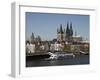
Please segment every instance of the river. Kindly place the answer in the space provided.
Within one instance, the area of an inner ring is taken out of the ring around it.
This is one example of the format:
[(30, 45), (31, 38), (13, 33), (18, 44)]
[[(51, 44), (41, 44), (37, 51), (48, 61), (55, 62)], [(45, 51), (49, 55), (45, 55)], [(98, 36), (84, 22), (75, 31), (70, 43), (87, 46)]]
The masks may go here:
[(75, 58), (70, 58), (66, 59), (68, 58), (62, 59), (58, 60), (60, 59), (54, 60), (47, 60), (43, 59), (33, 60), (27, 60), (26, 63), (26, 67), (35, 67), (48, 66), (56, 66), (69, 65), (75, 65), (88, 64), (90, 63), (89, 59), (89, 55), (79, 55), (77, 56), (73, 57)]

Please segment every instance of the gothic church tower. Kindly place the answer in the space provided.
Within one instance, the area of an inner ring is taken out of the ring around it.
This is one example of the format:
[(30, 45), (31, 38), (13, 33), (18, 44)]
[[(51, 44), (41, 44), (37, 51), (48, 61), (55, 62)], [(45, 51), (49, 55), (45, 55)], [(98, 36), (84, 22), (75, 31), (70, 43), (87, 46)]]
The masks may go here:
[(57, 28), (57, 41), (61, 42), (64, 41), (69, 41), (70, 39), (71, 37), (72, 39), (73, 34), (72, 23), (68, 24), (70, 23), (68, 21), (67, 24), (66, 30), (62, 28), (62, 24), (60, 24), (60, 28), (61, 29)]

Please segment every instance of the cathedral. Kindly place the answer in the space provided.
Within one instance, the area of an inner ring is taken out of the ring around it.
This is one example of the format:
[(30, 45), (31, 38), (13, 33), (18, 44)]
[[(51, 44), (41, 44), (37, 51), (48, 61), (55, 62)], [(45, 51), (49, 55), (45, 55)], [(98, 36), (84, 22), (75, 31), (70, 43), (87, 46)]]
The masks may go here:
[(72, 23), (67, 23), (66, 29), (65, 27), (63, 30), (62, 24), (60, 24), (60, 28), (57, 28), (57, 41), (61, 42), (64, 41), (71, 41), (71, 39), (73, 35)]

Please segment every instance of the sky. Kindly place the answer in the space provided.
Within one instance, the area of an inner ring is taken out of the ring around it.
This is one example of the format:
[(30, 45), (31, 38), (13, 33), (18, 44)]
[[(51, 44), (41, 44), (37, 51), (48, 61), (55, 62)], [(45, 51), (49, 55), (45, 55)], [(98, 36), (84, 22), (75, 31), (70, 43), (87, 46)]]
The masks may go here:
[(75, 30), (77, 33), (77, 35), (79, 35), (83, 37), (85, 39), (89, 40), (89, 15), (82, 15), (70, 14), (66, 14), (50, 13), (38, 13), (30, 12), (26, 12), (25, 15), (26, 19), (25, 17), (26, 25), (25, 23), (26, 27), (26, 39), (29, 39), (33, 31), (35, 37), (39, 35), (40, 37), (41, 35), (42, 40), (51, 40), (55, 38), (57, 38), (57, 28), (60, 28), (60, 24), (62, 24), (62, 27), (65, 28), (67, 27), (67, 22), (70, 22), (68, 23), (72, 22), (72, 26), (74, 34), (75, 36)]

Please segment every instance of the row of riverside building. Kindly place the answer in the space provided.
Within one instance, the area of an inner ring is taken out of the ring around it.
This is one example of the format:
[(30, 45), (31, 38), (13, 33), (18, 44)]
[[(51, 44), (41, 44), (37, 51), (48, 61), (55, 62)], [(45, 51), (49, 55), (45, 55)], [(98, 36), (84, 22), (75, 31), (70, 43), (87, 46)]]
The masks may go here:
[[(61, 23), (58, 29), (57, 27), (57, 37), (51, 40), (52, 41), (46, 41), (48, 40), (44, 41), (42, 40), (41, 36), (39, 36), (35, 37), (33, 32), (30, 38), (31, 40), (30, 41), (26, 41), (26, 51), (27, 49), (30, 54), (30, 52), (35, 53), (37, 51), (61, 51), (65, 50), (66, 51), (70, 51), (66, 49), (70, 49), (68, 48), (69, 46), (72, 50), (74, 48), (75, 50), (75, 47), (80, 50), (79, 48), (80, 48), (84, 47), (85, 44), (85, 47), (90, 48), (89, 47), (89, 42), (88, 41), (84, 41), (82, 37), (78, 35), (77, 36), (77, 32), (75, 32), (74, 33), (73, 26), (72, 22), (69, 23), (68, 21), (67, 24), (66, 28), (63, 28), (63, 27)], [(75, 35), (73, 34), (75, 33)]]

